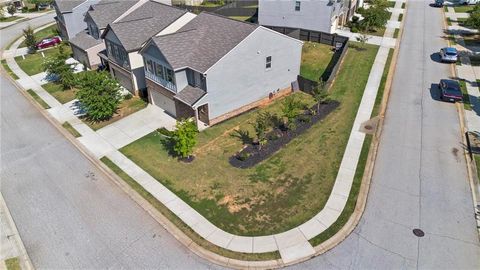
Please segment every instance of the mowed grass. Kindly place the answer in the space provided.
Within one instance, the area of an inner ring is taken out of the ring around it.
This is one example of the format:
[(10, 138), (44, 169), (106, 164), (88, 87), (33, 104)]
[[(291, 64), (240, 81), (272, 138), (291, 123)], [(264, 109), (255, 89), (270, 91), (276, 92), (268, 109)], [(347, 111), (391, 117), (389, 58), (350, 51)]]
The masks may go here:
[[(59, 54), (59, 45), (58, 47), (45, 50), (42, 56), (42, 52), (37, 52), (33, 54), (29, 54), (25, 55), (25, 59), (21, 56), (15, 57), (15, 60), (22, 70), (26, 73), (31, 76), (40, 73), (44, 71), (43, 64), (47, 57), (53, 57)], [(66, 53), (71, 54), (71, 47), (63, 45)]]
[(1, 60), (1, 63), (7, 74), (13, 78), (15, 80), (19, 79), (17, 75), (14, 73), (13, 72), (8, 65), (6, 61), (7, 60)]
[[(39, 31), (35, 33), (34, 34), (35, 38), (37, 42), (40, 42), (42, 39), (51, 37), (59, 35), (58, 34), (57, 29), (58, 29), (56, 24), (54, 24)], [(19, 48), (23, 47), (27, 47), (25, 40), (21, 43), (20, 42)]]
[(319, 81), (322, 75), (325, 71), (329, 63), (332, 58), (334, 53), (331, 46), (312, 42), (305, 42), (302, 52), (301, 66), (300, 75), (310, 80), (315, 81)]
[(18, 19), (20, 19), (20, 17), (16, 16), (9, 16), (11, 17), (6, 17), (0, 18), (0, 22), (10, 22), (14, 21)]
[(466, 81), (464, 80), (459, 80), (460, 87), (463, 95), (463, 101), (464, 109), (467, 110), (472, 110), (472, 106), (470, 100), (470, 96), (468, 93), (468, 91), (466, 85)]
[(75, 99), (75, 95), (78, 90), (76, 88), (68, 89), (64, 89), (62, 85), (52, 82), (42, 85), (42, 89), (43, 88), (54, 97), (61, 103), (64, 104)]
[[(169, 188), (218, 227), (237, 235), (264, 235), (282, 232), (299, 225), (318, 213), (324, 206), (331, 192), (353, 123), (378, 47), (367, 44), (364, 50), (349, 49), (335, 81), (330, 91), (330, 98), (340, 102), (340, 106), (322, 121), (294, 140), (267, 160), (250, 169), (238, 169), (231, 166), (227, 161), (234, 153), (242, 149), (242, 142), (236, 135), (236, 129), (248, 130), (253, 135), (250, 123), (254, 120), (259, 111), (279, 112), (281, 108), (281, 101), (277, 101), (267, 107), (247, 113), (210, 128), (200, 133), (195, 151), (196, 160), (189, 164), (182, 163), (168, 154), (168, 148), (164, 145), (158, 132), (154, 132), (121, 149), (124, 154)], [(295, 97), (308, 104), (313, 104), (312, 96), (298, 92)]]
[(39, 103), (41, 107), (43, 107), (45, 109), (50, 109), (50, 106), (35, 92), (31, 89), (28, 89), (27, 91), (37, 103)]
[(62, 124), (62, 128), (63, 127), (71, 134), (75, 137), (77, 138), (81, 136), (81, 135), (69, 122), (65, 122)]
[(103, 156), (100, 160), (107, 166), (127, 184), (164, 216), (185, 234), (197, 244), (206, 249), (220, 255), (230, 258), (241, 260), (249, 260), (253, 261), (268, 260), (273, 260), (281, 258), (279, 252), (255, 253), (244, 253), (234, 252), (217, 246), (206, 240), (196, 233), (178, 217), (140, 185), (132, 178), (109, 159)]
[(456, 13), (469, 13), (474, 10), (475, 5), (458, 5), (460, 6), (455, 6), (454, 9)]
[(88, 125), (88, 126), (94, 130), (97, 130), (108, 125), (113, 123), (127, 116), (145, 108), (146, 108), (147, 104), (145, 101), (140, 98), (136, 97), (132, 97), (131, 99), (125, 99), (120, 103), (116, 113), (109, 119), (104, 121), (96, 122), (88, 121), (86, 118), (81, 120)]

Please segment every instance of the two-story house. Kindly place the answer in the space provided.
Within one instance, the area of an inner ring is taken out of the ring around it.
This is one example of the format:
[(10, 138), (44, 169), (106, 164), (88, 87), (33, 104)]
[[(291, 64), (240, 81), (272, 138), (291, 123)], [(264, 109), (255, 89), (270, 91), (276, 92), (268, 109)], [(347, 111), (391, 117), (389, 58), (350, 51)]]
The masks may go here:
[(297, 28), (322, 32), (329, 33), (334, 33), (337, 28), (344, 25), (347, 21), (353, 15), (356, 5), (351, 6), (351, 1), (347, 0), (259, 0), (258, 19), (260, 24), (266, 26), (282, 27)]
[(73, 56), (76, 60), (82, 63), (89, 68), (94, 68), (101, 64), (101, 61), (98, 53), (105, 50), (105, 44), (101, 36), (108, 24), (113, 22), (118, 18), (130, 10), (135, 8), (136, 4), (141, 2), (141, 0), (102, 0), (96, 4), (91, 6), (84, 18), (87, 28), (79, 33), (74, 37), (70, 39), (70, 44), (72, 48)]
[(296, 81), (300, 70), (302, 47), (302, 42), (258, 25), (238, 21), (218, 15), (202, 12), (175, 33), (152, 37), (140, 52), (144, 58), (146, 82), (150, 102), (162, 108), (167, 112), (178, 119), (194, 117), (198, 124), (212, 125), (258, 106), (271, 99), (291, 92), (292, 82)]
[(150, 0), (145, 2), (140, 6), (127, 15), (118, 20), (108, 25), (101, 36), (105, 40), (106, 51), (98, 53), (100, 57), (107, 62), (111, 73), (119, 82), (125, 88), (134, 94), (139, 94), (141, 90), (146, 89), (143, 59), (139, 52), (143, 45), (153, 36), (167, 34), (174, 32), (191, 20), (195, 15), (184, 10), (157, 2), (157, 1)]
[(55, 19), (59, 30), (61, 35), (64, 40), (68, 40), (72, 38), (82, 31), (87, 27), (86, 23), (84, 21), (84, 16), (90, 7), (90, 6), (99, 2), (99, 0), (55, 0), (53, 4), (56, 11), (56, 15)]

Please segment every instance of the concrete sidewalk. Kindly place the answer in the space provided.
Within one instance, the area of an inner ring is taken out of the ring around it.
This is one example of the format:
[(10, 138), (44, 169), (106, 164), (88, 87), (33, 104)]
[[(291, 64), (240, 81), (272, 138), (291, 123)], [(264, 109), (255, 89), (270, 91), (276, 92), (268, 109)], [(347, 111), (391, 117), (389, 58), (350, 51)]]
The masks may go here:
[[(287, 264), (313, 256), (316, 251), (308, 241), (321, 233), (335, 223), (345, 206), (349, 196), (365, 136), (359, 129), (362, 124), (370, 119), (390, 48), (394, 47), (396, 40), (392, 38), (395, 29), (400, 24), (391, 22), (387, 27), (384, 37), (377, 37), (371, 42), (377, 42), (380, 47), (374, 61), (346, 148), (331, 194), (324, 208), (315, 216), (303, 224), (286, 232), (272, 235), (253, 237), (238, 236), (224, 231), (214, 225), (158, 181), (121, 153), (117, 149), (147, 134), (155, 129), (155, 124), (149, 125), (140, 132), (126, 130), (141, 116), (132, 115), (95, 132), (78, 118), (81, 114), (78, 110), (78, 104), (74, 101), (62, 105), (40, 86), (42, 82), (27, 75), (18, 66), (14, 60), (15, 51), (21, 41), (16, 42), (7, 58), (7, 62), (12, 70), (19, 78), (18, 82), (26, 89), (31, 88), (52, 108), (47, 111), (61, 123), (67, 121), (82, 135), (78, 139), (96, 158), (107, 157), (176, 215), (194, 231), (208, 241), (215, 245), (232, 251), (246, 253), (259, 253), (279, 251), (283, 262)], [(393, 9), (398, 11), (401, 6), (402, 1), (398, 1)], [(397, 20), (400, 12), (393, 12), (392, 21)], [(162, 124), (169, 123), (170, 119), (160, 119)]]

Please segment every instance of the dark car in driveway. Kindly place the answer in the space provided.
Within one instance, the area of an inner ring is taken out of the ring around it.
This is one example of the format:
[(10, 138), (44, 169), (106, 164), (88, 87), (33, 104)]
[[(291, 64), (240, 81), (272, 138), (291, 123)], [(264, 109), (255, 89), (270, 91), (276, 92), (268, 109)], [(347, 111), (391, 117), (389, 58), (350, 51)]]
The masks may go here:
[(463, 96), (460, 85), (457, 80), (442, 79), (439, 84), (440, 94), (440, 99), (444, 101), (453, 102), (462, 102), (463, 100)]
[(55, 36), (53, 37), (44, 39), (36, 44), (37, 49), (44, 49), (50, 47), (55, 46), (61, 43), (62, 41), (61, 37), (57, 36)]

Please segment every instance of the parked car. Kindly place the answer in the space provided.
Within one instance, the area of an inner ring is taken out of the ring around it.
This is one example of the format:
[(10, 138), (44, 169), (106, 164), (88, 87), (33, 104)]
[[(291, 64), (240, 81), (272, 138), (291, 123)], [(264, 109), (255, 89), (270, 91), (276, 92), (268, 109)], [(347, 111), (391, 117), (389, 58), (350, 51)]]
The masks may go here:
[(480, 3), (480, 0), (459, 0), (458, 3), (458, 4), (465, 5), (475, 5), (479, 3)]
[(37, 49), (44, 49), (50, 47), (55, 46), (61, 43), (62, 41), (61, 37), (57, 36), (53, 36), (55, 37), (49, 38), (44, 39), (36, 44)]
[(459, 101), (457, 102), (462, 102), (463, 100), (463, 95), (459, 84), (458, 81), (454, 80), (442, 79), (439, 84), (440, 92), (440, 99), (444, 101), (454, 102)]
[(434, 4), (433, 5), (433, 6), (438, 7), (443, 7), (444, 3), (444, 0), (435, 0)]
[(441, 57), (441, 61), (443, 62), (456, 63), (458, 59), (458, 52), (456, 48), (450, 47), (445, 47), (447, 48), (442, 48), (439, 53)]

